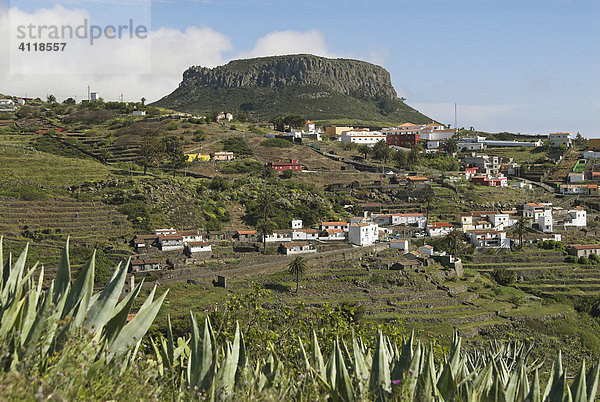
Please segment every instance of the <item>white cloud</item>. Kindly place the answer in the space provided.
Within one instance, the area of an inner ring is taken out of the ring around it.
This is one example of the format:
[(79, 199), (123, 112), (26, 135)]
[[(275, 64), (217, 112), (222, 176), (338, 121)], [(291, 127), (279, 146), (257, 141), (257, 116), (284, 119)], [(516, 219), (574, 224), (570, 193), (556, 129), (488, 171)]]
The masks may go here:
[(276, 55), (299, 54), (307, 53), (327, 57), (339, 57), (331, 52), (328, 48), (323, 34), (317, 30), (314, 29), (304, 32), (290, 30), (284, 31), (274, 31), (258, 39), (253, 49), (249, 51), (240, 52), (236, 58), (244, 58), (270, 56)]
[[(230, 38), (209, 28), (190, 27), (183, 32), (173, 29), (163, 28), (150, 32), (147, 49), (141, 46), (139, 40), (110, 40), (100, 41), (92, 46), (86, 45), (85, 41), (74, 41), (67, 45), (70, 51), (62, 54), (32, 54), (22, 60), (13, 58), (9, 66), (8, 57), (0, 57), (0, 89), (2, 93), (43, 97), (52, 93), (60, 99), (76, 96), (80, 99), (86, 96), (86, 88), (88, 84), (107, 100), (115, 100), (123, 93), (126, 100), (135, 100), (145, 97), (150, 100), (155, 100), (169, 93), (176, 88), (184, 71), (192, 65), (215, 66), (226, 62), (222, 55), (233, 49)], [(84, 9), (68, 10), (60, 6), (49, 9), (41, 9), (31, 14), (15, 8), (10, 9), (10, 19), (7, 8), (0, 8), (0, 33), (4, 39), (10, 36), (8, 27), (28, 21), (35, 23), (68, 24), (75, 26), (90, 15)], [(9, 44), (3, 39), (0, 43), (0, 56), (14, 52), (15, 43)], [(11, 28), (10, 33), (16, 32)]]
[[(457, 122), (459, 127), (473, 127), (477, 129), (492, 131), (502, 130), (502, 122), (509, 120), (511, 115), (517, 108), (513, 105), (469, 105), (457, 104)], [(444, 124), (450, 124), (454, 127), (454, 103), (412, 103), (411, 105), (422, 113)]]

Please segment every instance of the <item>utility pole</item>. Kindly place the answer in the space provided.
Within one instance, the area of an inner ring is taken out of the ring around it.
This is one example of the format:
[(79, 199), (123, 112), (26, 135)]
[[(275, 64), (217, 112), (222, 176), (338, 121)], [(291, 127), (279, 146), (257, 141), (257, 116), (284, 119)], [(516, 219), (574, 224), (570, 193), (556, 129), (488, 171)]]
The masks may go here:
[(91, 89), (89, 85), (87, 86), (88, 102), (91, 100)]
[(455, 127), (456, 133), (458, 133), (457, 118), (457, 104), (455, 103), (454, 113), (455, 115)]

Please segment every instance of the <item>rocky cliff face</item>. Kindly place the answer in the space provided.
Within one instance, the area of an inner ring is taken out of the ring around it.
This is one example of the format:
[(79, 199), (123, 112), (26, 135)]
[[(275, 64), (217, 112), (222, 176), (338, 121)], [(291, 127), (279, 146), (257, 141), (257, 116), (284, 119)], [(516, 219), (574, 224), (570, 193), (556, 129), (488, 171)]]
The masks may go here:
[(232, 61), (225, 65), (210, 69), (203, 67), (195, 66), (188, 69), (184, 74), (180, 87), (223, 89), (246, 88), (281, 88), (292, 85), (327, 86), (332, 90), (350, 96), (363, 99), (371, 99), (378, 96), (395, 99), (397, 95), (391, 83), (390, 75), (384, 68), (362, 61), (343, 59), (331, 59), (310, 55), (291, 55), (285, 56), (269, 57)]
[(387, 71), (381, 67), (357, 60), (331, 59), (310, 55), (290, 55), (232, 61), (228, 64), (211, 69), (197, 66), (191, 67), (184, 73), (182, 82), (172, 93), (157, 101), (153, 105), (173, 110), (199, 114), (223, 111), (242, 112), (255, 121), (265, 121), (270, 118), (289, 114), (300, 114), (314, 120), (353, 119), (359, 124), (363, 121), (371, 121), (397, 123), (428, 123), (432, 120), (398, 99)]

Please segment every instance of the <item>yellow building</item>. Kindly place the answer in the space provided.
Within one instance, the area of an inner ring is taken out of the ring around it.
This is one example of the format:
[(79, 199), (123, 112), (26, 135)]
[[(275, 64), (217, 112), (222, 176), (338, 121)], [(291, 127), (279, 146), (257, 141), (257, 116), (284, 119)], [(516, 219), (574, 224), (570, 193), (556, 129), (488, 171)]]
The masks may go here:
[(600, 151), (600, 139), (589, 139), (588, 142), (589, 148), (594, 151)]
[(350, 131), (354, 129), (352, 127), (338, 126), (333, 125), (326, 128), (326, 135), (330, 138), (336, 138), (341, 136), (342, 132), (346, 131)]
[(210, 155), (196, 154), (185, 154), (186, 162), (207, 162), (211, 159)]
[(198, 154), (185, 154), (186, 162), (193, 162), (198, 156)]
[(210, 161), (211, 157), (211, 156), (207, 154), (207, 155), (198, 154), (196, 160), (196, 161), (201, 162), (206, 162)]

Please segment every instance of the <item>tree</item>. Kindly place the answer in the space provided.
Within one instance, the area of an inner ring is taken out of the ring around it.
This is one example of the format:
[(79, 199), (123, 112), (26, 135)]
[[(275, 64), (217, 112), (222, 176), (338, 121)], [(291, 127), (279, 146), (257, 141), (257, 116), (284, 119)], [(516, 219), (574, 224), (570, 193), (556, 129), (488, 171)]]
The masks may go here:
[(358, 146), (357, 151), (361, 154), (362, 154), (365, 159), (368, 157), (371, 152), (371, 147), (365, 144), (361, 144), (363, 145)]
[(263, 253), (267, 252), (266, 251), (266, 240), (267, 236), (272, 234), (276, 227), (275, 223), (272, 220), (268, 219), (261, 219), (256, 225), (256, 229), (259, 235), (261, 235), (263, 240)]
[(301, 276), (303, 276), (307, 268), (306, 262), (304, 258), (300, 256), (296, 256), (290, 263), (288, 266), (288, 270), (291, 275), (295, 276), (296, 280), (296, 293), (298, 292), (299, 286), (299, 280)]
[(408, 152), (403, 152), (405, 151), (398, 150), (393, 154), (393, 158), (399, 168), (404, 168), (407, 166)]
[(142, 132), (142, 138), (140, 144), (140, 148), (138, 162), (144, 167), (144, 175), (146, 175), (148, 167), (150, 167), (159, 162), (164, 152), (164, 143), (161, 139), (157, 137), (156, 132), (149, 130)]
[(391, 149), (385, 140), (381, 140), (376, 143), (373, 147), (373, 154), (374, 158), (378, 159), (383, 161), (383, 163), (386, 163), (389, 158), (391, 153)]
[(294, 172), (292, 170), (288, 169), (282, 172), (281, 177), (284, 179), (291, 179), (293, 176)]
[(51, 94), (47, 96), (47, 103), (56, 103), (56, 97), (53, 95)]
[(75, 105), (76, 103), (75, 99), (74, 99), (71, 97), (68, 98), (63, 101), (64, 104), (71, 105)]
[(183, 145), (181, 141), (178, 137), (172, 135), (163, 138), (164, 153), (166, 160), (167, 166), (173, 171), (173, 175), (175, 176), (176, 170), (179, 169), (185, 165), (185, 157), (183, 149)]
[(259, 214), (261, 219), (264, 221), (271, 217), (275, 210), (275, 197), (273, 193), (269, 191), (265, 191), (260, 193), (256, 201), (256, 209)]
[(443, 145), (443, 149), (448, 155), (452, 155), (456, 153), (458, 151), (458, 147), (456, 142), (454, 139), (450, 138), (451, 139), (446, 140)]
[(463, 245), (463, 240), (464, 234), (460, 231), (455, 229), (451, 231), (445, 236), (444, 241), (447, 245), (447, 251), (456, 257), (462, 256), (464, 250)]
[(141, 98), (141, 104), (143, 108), (145, 105), (146, 98), (144, 97)]
[(408, 151), (407, 159), (406, 163), (407, 167), (413, 168), (421, 164), (421, 158), (418, 147), (413, 147), (409, 153)]
[(515, 230), (519, 237), (519, 249), (522, 250), (523, 242), (522, 238), (527, 229), (530, 225), (529, 221), (525, 216), (521, 216), (517, 221), (515, 226)]

